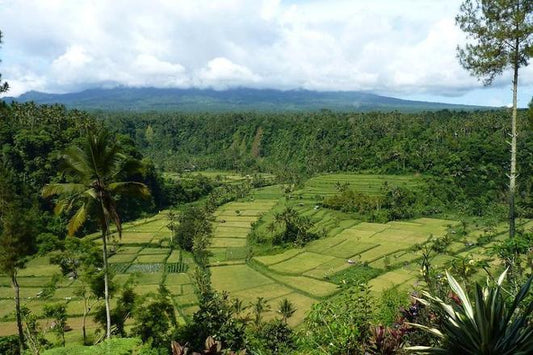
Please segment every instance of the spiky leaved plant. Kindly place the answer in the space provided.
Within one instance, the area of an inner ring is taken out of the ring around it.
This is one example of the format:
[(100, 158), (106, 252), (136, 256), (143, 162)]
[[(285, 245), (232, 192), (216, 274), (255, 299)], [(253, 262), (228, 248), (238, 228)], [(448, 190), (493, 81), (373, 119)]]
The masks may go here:
[(419, 346), (407, 348), (411, 351), (423, 354), (473, 354), (524, 355), (533, 353), (533, 327), (530, 320), (533, 310), (533, 301), (523, 305), (533, 280), (532, 275), (515, 296), (511, 303), (507, 302), (502, 285), (508, 270), (501, 274), (496, 283), (488, 281), (486, 286), (476, 285), (474, 302), (471, 302), (467, 294), (455, 279), (447, 273), (448, 282), (453, 292), (457, 295), (460, 302), (456, 304), (447, 304), (442, 299), (433, 296), (426, 292), (423, 293), (426, 299), (421, 301), (439, 311), (442, 315), (441, 329), (430, 328), (419, 324), (410, 324), (416, 327), (423, 329), (441, 338), (441, 346), (437, 348)]

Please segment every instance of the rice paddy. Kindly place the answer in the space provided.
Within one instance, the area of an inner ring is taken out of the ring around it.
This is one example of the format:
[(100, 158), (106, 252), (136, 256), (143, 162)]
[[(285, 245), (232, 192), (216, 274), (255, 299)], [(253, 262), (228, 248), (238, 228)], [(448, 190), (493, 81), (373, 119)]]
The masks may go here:
[[(393, 286), (408, 290), (417, 286), (421, 253), (414, 250), (414, 246), (423, 244), (432, 238), (441, 237), (458, 225), (458, 221), (430, 218), (419, 218), (408, 221), (394, 221), (386, 223), (371, 223), (358, 221), (348, 214), (319, 207), (320, 199), (337, 193), (337, 185), (348, 183), (351, 189), (377, 196), (384, 181), (393, 185), (415, 187), (422, 183), (419, 178), (411, 176), (328, 174), (309, 179), (301, 189), (287, 195), (279, 185), (254, 189), (246, 199), (231, 202), (219, 207), (214, 214), (213, 231), (209, 260), (212, 284), (216, 290), (229, 292), (231, 297), (237, 297), (249, 304), (263, 296), (272, 308), (264, 315), (267, 319), (275, 317), (278, 303), (286, 297), (293, 303), (297, 311), (289, 321), (291, 325), (300, 325), (312, 304), (333, 296), (341, 290), (332, 280), (338, 275), (344, 275), (355, 265), (366, 265), (377, 271), (377, 276), (369, 281), (372, 291), (378, 293)], [(190, 253), (171, 249), (167, 246), (171, 237), (166, 210), (155, 216), (124, 224), (122, 239), (114, 235), (116, 252), (109, 258), (114, 283), (122, 284), (133, 278), (136, 282), (134, 288), (138, 294), (157, 292), (162, 284), (168, 290), (182, 322), (187, 321), (198, 308), (193, 278), (194, 262)], [(259, 221), (260, 229), (273, 220), (273, 214), (288, 205), (294, 206), (299, 213), (308, 217), (315, 223), (314, 231), (320, 232), (323, 237), (309, 243), (304, 248), (288, 248), (271, 255), (256, 255), (248, 237), (253, 225)], [(60, 273), (59, 267), (50, 264), (47, 256), (33, 259), (19, 274), (22, 303), (38, 315), (42, 314), (42, 308), (46, 303), (65, 302), (69, 317), (68, 323), (75, 331), (81, 328), (80, 316), (83, 312), (83, 300), (73, 294), (80, 281), (63, 279), (50, 299), (44, 300), (38, 297), (54, 275)], [(463, 238), (454, 240), (443, 254), (436, 255), (433, 260), (434, 265), (444, 265), (456, 256), (484, 257), (485, 247), (469, 245), (487, 232), (476, 229)], [(9, 278), (0, 275), (0, 335), (14, 334), (13, 293)], [(225, 175), (225, 181), (240, 181), (246, 177), (237, 175)], [(505, 227), (496, 226), (494, 240), (500, 240)], [(520, 221), (523, 229), (533, 229), (533, 221)], [(100, 235), (96, 233), (86, 237), (101, 243)], [(96, 326), (91, 322), (89, 329), (93, 332)]]

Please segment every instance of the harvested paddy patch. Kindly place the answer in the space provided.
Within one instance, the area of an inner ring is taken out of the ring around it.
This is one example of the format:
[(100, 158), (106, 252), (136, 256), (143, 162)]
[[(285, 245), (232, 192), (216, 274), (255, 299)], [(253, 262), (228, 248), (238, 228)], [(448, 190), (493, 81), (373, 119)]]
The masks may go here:
[(232, 295), (243, 300), (248, 301), (254, 301), (258, 297), (263, 297), (268, 300), (290, 294), (295, 291), (292, 289), (277, 283), (273, 283), (250, 288), (235, 292)]
[(320, 279), (326, 279), (326, 278), (352, 266), (346, 260), (338, 258), (334, 258), (334, 259), (330, 261), (320, 265), (313, 269), (302, 274), (305, 276)]
[(407, 284), (409, 284), (405, 286), (410, 286), (409, 282), (411, 281), (415, 282), (416, 278), (411, 271), (404, 269), (398, 269), (383, 274), (373, 279), (369, 283), (369, 287), (371, 285), (372, 291), (379, 292), (391, 287)]
[(167, 254), (155, 254), (153, 255), (140, 255), (135, 259), (135, 263), (143, 264), (158, 263), (164, 263), (167, 257)]
[(130, 263), (134, 261), (136, 259), (137, 255), (135, 254), (126, 254), (118, 253), (120, 254), (115, 254), (108, 258), (110, 264), (111, 263)]
[(167, 254), (171, 251), (167, 248), (142, 248), (144, 249), (140, 250), (139, 255), (148, 255), (163, 254)]
[(315, 268), (322, 264), (326, 263), (335, 259), (335, 257), (326, 255), (318, 254), (310, 252), (304, 252), (286, 260), (276, 264), (270, 266), (270, 269), (280, 273), (295, 274), (300, 274)]
[(338, 287), (334, 284), (328, 282), (315, 279), (303, 276), (293, 276), (279, 275), (274, 273), (269, 275), (276, 280), (287, 286), (298, 290), (305, 294), (309, 294), (310, 295), (318, 298), (322, 298), (333, 294), (338, 291)]
[(380, 245), (376, 243), (366, 242), (362, 242), (358, 240), (350, 239), (351, 240), (346, 240), (330, 248), (324, 250), (322, 253), (336, 257), (346, 259), (363, 253), (379, 246)]
[(260, 262), (265, 265), (272, 265), (283, 261), (291, 258), (303, 252), (303, 250), (301, 249), (290, 249), (280, 254), (261, 256), (255, 257), (254, 259)]
[(276, 316), (279, 317), (279, 313), (276, 312), (280, 301), (286, 298), (292, 303), (296, 310), (292, 317), (288, 319), (288, 325), (295, 326), (302, 323), (304, 319), (306, 314), (311, 308), (314, 303), (318, 302), (312, 298), (308, 297), (297, 292), (294, 292), (287, 295), (284, 295), (274, 299), (269, 300), (269, 304), (271, 305), (272, 309), (272, 317)]
[(245, 247), (246, 245), (246, 239), (244, 238), (213, 238), (211, 243), (211, 247), (214, 248), (226, 248)]
[(218, 290), (232, 292), (259, 286), (273, 283), (273, 281), (267, 277), (246, 265), (232, 265), (230, 266), (210, 267), (212, 278), (213, 287)]

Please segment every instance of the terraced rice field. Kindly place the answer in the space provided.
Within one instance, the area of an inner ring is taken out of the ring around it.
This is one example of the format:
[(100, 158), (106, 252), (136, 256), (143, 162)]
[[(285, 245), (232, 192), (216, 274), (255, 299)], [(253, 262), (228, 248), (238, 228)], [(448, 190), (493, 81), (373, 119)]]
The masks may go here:
[[(122, 239), (116, 241), (115, 253), (109, 257), (110, 267), (114, 272), (113, 282), (122, 284), (133, 277), (136, 281), (135, 292), (141, 295), (152, 292), (157, 292), (162, 283), (169, 289), (183, 323), (186, 314), (185, 309), (196, 305), (197, 301), (194, 291), (194, 286), (190, 277), (187, 273), (164, 272), (173, 269), (184, 271), (190, 269), (186, 266), (193, 264), (192, 258), (186, 254), (180, 257), (180, 251), (173, 251), (162, 245), (170, 236), (170, 232), (166, 226), (168, 224), (166, 210), (153, 217), (124, 224)], [(68, 325), (72, 327), (77, 335), (82, 336), (76, 331), (81, 329), (81, 316), (83, 312), (83, 301), (74, 295), (75, 289), (79, 286), (79, 282), (75, 280), (63, 279), (59, 282), (58, 287), (51, 298), (46, 300), (39, 298), (42, 290), (49, 283), (53, 275), (60, 273), (59, 266), (49, 264), (49, 258), (45, 256), (36, 258), (30, 261), (25, 269), (19, 271), (19, 283), (21, 287), (22, 303), (36, 314), (40, 315), (45, 304), (54, 303), (67, 303)], [(16, 332), (14, 321), (13, 291), (8, 278), (0, 276), (0, 336)], [(165, 266), (181, 262), (185, 263), (185, 267), (174, 268)], [(96, 233), (86, 237), (94, 239), (96, 243), (100, 242), (100, 235)], [(95, 324), (89, 321), (89, 332), (96, 328)], [(102, 302), (97, 302), (94, 307)]]
[(247, 238), (248, 234), (251, 230), (251, 224), (259, 219), (262, 215), (270, 210), (277, 202), (277, 200), (261, 199), (247, 202), (231, 202), (218, 209), (215, 213), (215, 220), (213, 224), (213, 237), (210, 249), (212, 256), (209, 261), (213, 265), (218, 265), (222, 263), (233, 261), (239, 261), (243, 262), (248, 253), (247, 242)]
[[(247, 200), (231, 202), (218, 208), (213, 223), (214, 236), (210, 248), (211, 255), (209, 260), (213, 287), (221, 291), (228, 291), (232, 297), (239, 297), (246, 303), (254, 302), (257, 297), (264, 297), (271, 307), (265, 318), (275, 318), (278, 302), (287, 297), (298, 310), (289, 321), (291, 325), (300, 324), (313, 303), (332, 297), (340, 290), (331, 280), (333, 275), (342, 275), (355, 265), (365, 264), (381, 272), (368, 283), (376, 293), (392, 286), (407, 290), (417, 285), (419, 252), (410, 251), (414, 245), (445, 235), (450, 227), (455, 228), (458, 222), (444, 219), (420, 218), (409, 221), (397, 221), (386, 223), (368, 223), (359, 221), (344, 213), (317, 207), (323, 197), (337, 193), (336, 183), (349, 183), (350, 188), (369, 194), (379, 194), (382, 183), (411, 187), (422, 183), (417, 177), (376, 175), (329, 174), (310, 179), (303, 188), (290, 194), (284, 194), (281, 186), (275, 185), (253, 190)], [(195, 265), (190, 253), (168, 249), (170, 234), (166, 210), (157, 215), (125, 224), (122, 240), (115, 235), (114, 253), (109, 259), (115, 282), (123, 283), (133, 277), (138, 281), (134, 291), (140, 294), (156, 292), (162, 284), (169, 290), (181, 322), (185, 322), (198, 308), (194, 283), (191, 277)], [(323, 233), (324, 237), (308, 244), (303, 248), (288, 249), (273, 255), (254, 256), (248, 241), (251, 225), (261, 219), (260, 230), (272, 220), (274, 212), (282, 210), (287, 205), (293, 206), (301, 214), (309, 217), (315, 224), (314, 231)], [(78, 281), (66, 279), (61, 280), (55, 293), (50, 300), (42, 300), (38, 296), (54, 274), (59, 273), (59, 267), (49, 264), (47, 257), (39, 257), (30, 261), (27, 268), (20, 271), (19, 280), (24, 305), (39, 315), (45, 303), (66, 302), (69, 318), (68, 323), (74, 330), (68, 338), (79, 338), (80, 321), (83, 310), (82, 300), (73, 295)], [(484, 257), (485, 247), (473, 245), (486, 231), (474, 230), (464, 237), (458, 238), (448, 247), (446, 254), (437, 255), (433, 260), (434, 265), (443, 265), (458, 256)], [(13, 311), (13, 294), (8, 277), (0, 277), (0, 336), (16, 332)], [(496, 226), (493, 232), (497, 234), (492, 243), (505, 237), (505, 225)], [(519, 221), (523, 229), (533, 229), (533, 221)], [(100, 235), (96, 233), (87, 237), (100, 244)], [(227, 177), (238, 181), (243, 176)], [(95, 325), (90, 322), (89, 329), (94, 331)]]
[(413, 176), (383, 175), (346, 174), (327, 174), (309, 179), (305, 184), (304, 188), (294, 193), (301, 195), (305, 198), (311, 198), (315, 196), (330, 196), (337, 193), (336, 184), (349, 184), (349, 189), (371, 195), (380, 195), (380, 190), (384, 183), (394, 186), (415, 187), (421, 184), (421, 180)]
[[(436, 237), (444, 235), (449, 227), (457, 224), (457, 222), (447, 220), (429, 219), (421, 219), (408, 222), (390, 222), (385, 224), (369, 223), (361, 223), (346, 229), (336, 235), (311, 242), (303, 249), (293, 249), (278, 255), (256, 257), (254, 260), (260, 263), (274, 274), (301, 275), (320, 280), (327, 280), (329, 276), (350, 267), (352, 263), (365, 263), (375, 268), (381, 269), (392, 268), (400, 268), (384, 275), (391, 274), (390, 278), (382, 277), (383, 280), (391, 280), (391, 283), (376, 281), (373, 286), (376, 291), (395, 285), (403, 284), (415, 278), (416, 274), (403, 270), (401, 266), (411, 263), (420, 256), (408, 250), (415, 244), (427, 241), (430, 236)], [(294, 279), (292, 284), (298, 284)], [(399, 277), (394, 277), (395, 273)]]

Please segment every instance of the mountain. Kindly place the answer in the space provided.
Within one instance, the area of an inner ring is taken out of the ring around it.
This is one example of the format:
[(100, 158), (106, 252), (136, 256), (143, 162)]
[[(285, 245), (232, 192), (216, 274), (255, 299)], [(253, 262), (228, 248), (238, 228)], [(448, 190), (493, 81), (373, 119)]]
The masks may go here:
[(314, 111), (325, 109), (336, 111), (391, 111), (395, 110), (407, 112), (448, 109), (453, 110), (468, 110), (481, 109), (485, 107), (405, 100), (362, 92), (346, 91), (337, 91), (323, 92), (304, 90), (292, 90), (286, 91), (270, 89), (258, 89), (240, 88), (224, 90), (202, 89), (186, 89), (134, 88), (121, 87), (109, 89), (91, 89), (76, 93), (58, 94), (53, 94), (31, 91), (14, 98), (9, 96), (2, 99), (8, 102), (14, 101), (23, 102), (33, 101), (40, 104), (48, 104), (59, 103), (71, 108), (90, 110), (137, 111), (175, 111), (198, 112), (229, 111)]

